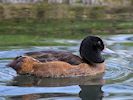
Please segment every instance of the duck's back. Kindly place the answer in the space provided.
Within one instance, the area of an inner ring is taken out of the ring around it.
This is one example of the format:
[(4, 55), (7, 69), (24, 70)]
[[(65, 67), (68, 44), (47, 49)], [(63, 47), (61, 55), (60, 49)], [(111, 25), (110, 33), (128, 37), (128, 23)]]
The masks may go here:
[(31, 52), (25, 53), (25, 55), (33, 57), (36, 59), (37, 59), (42, 62), (55, 61), (63, 61), (73, 65), (77, 65), (83, 62), (81, 58), (79, 56), (75, 55), (70, 52), (60, 51), (42, 51), (38, 52)]

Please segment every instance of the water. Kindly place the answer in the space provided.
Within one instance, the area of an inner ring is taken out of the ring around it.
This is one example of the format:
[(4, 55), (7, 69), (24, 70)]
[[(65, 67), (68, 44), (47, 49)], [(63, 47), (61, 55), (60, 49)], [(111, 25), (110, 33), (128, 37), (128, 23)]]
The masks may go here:
[[(104, 55), (106, 59), (106, 65), (107, 65), (105, 74), (104, 75), (100, 75), (97, 77), (88, 77), (62, 78), (53, 79), (51, 78), (44, 78), (42, 79), (25, 75), (21, 76), (18, 76), (14, 70), (10, 68), (6, 67), (6, 66), (12, 59), (13, 58), (17, 56), (22, 55), (26, 52), (31, 51), (52, 50), (65, 50), (73, 52), (75, 54), (79, 55), (78, 51), (80, 42), (80, 40), (63, 40), (65, 39), (57, 40), (55, 38), (54, 42), (60, 43), (64, 43), (73, 44), (73, 46), (32, 46), (26, 47), (16, 46), (0, 47), (0, 100), (133, 100), (133, 50), (133, 35), (114, 35), (112, 36), (102, 36), (102, 37), (109, 48), (115, 51), (115, 54), (109, 55)], [(41, 41), (44, 42), (51, 42), (49, 41)]]

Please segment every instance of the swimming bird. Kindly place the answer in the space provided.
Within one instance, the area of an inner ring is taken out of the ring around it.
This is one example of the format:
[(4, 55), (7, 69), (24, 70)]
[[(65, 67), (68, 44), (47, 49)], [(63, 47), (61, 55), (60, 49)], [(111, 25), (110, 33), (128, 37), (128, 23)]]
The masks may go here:
[(16, 70), (19, 74), (26, 74), (26, 73), (41, 77), (65, 77), (82, 76), (95, 75), (97, 74), (104, 73), (105, 69), (105, 66), (104, 59), (101, 54), (105, 49), (106, 48), (103, 42), (99, 37), (95, 36), (89, 36), (85, 38), (84, 38), (80, 45), (80, 49), (79, 49), (81, 58), (68, 52), (47, 51), (33, 52), (26, 53), (26, 55), (18, 57), (17, 57), (8, 65), (11, 67)]

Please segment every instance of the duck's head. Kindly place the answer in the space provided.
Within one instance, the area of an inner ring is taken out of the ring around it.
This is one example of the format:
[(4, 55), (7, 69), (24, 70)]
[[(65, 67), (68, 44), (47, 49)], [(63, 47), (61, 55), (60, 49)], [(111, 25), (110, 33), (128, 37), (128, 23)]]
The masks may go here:
[(18, 56), (20, 57), (16, 57), (9, 65), (8, 63), (8, 66), (13, 68), (13, 69), (17, 71), (17, 73), (22, 74), (30, 73), (32, 71), (33, 67), (34, 64), (38, 62), (39, 62), (39, 61), (31, 57), (27, 56)]
[(80, 50), (80, 54), (82, 58), (86, 63), (90, 64), (103, 63), (104, 61), (104, 59), (101, 54), (102, 52), (105, 48), (105, 46), (102, 40), (103, 39), (98, 38), (100, 37), (93, 36), (89, 36), (85, 38), (84, 38), (82, 42), (81, 41)]

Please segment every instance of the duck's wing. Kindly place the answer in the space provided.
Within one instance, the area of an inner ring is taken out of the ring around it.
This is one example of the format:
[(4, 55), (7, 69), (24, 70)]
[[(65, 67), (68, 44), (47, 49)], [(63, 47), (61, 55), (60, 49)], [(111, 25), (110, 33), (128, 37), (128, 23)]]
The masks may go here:
[(42, 62), (55, 61), (63, 61), (69, 63), (73, 65), (77, 65), (83, 62), (81, 58), (79, 56), (75, 55), (70, 52), (62, 51), (40, 51), (38, 52), (31, 52), (25, 53), (25, 55), (35, 57), (33, 58), (37, 59)]

